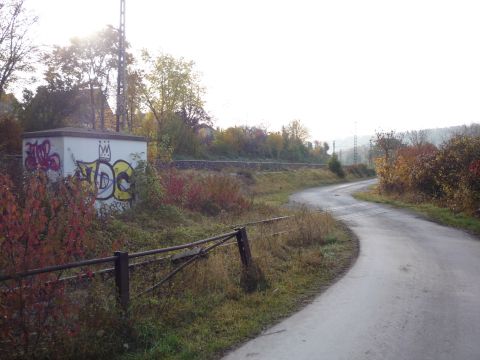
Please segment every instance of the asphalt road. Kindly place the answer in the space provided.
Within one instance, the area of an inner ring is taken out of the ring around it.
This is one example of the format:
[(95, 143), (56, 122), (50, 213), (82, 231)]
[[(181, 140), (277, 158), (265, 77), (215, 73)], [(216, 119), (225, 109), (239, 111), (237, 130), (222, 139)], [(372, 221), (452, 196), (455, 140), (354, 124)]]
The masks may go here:
[(352, 198), (350, 194), (372, 183), (370, 180), (357, 183), (310, 189), (294, 194), (290, 200), (311, 206), (330, 210), (337, 218), (344, 220), (360, 239), (360, 254), (356, 262), (347, 274), (302, 310), (265, 331), (259, 336), (227, 355), (224, 359), (276, 360), (329, 359), (377, 359), (432, 360), (452, 359), (459, 360), (480, 360), (480, 241), (464, 232), (439, 225), (425, 220), (411, 213), (386, 206), (358, 201)]

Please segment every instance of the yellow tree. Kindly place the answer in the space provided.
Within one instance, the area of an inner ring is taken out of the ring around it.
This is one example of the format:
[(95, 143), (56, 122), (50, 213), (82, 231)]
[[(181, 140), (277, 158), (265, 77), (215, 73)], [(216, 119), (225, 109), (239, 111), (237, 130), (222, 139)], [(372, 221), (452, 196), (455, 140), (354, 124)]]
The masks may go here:
[(269, 133), (266, 140), (268, 150), (269, 150), (271, 157), (275, 157), (278, 160), (283, 149), (283, 138), (280, 132), (272, 132), (274, 133)]
[(210, 118), (203, 108), (204, 104), (203, 97), (205, 93), (205, 89), (200, 84), (199, 74), (194, 71), (194, 63), (191, 61), (187, 61), (182, 58), (177, 59), (170, 55), (164, 54), (154, 57), (144, 50), (142, 57), (147, 69), (144, 75), (143, 95), (145, 103), (154, 116), (160, 127), (164, 125), (167, 120), (173, 116), (177, 115), (181, 116), (189, 126), (195, 126), (202, 122), (209, 122)]
[(377, 152), (381, 154), (381, 156), (376, 158), (375, 161), (376, 171), (379, 178), (381, 189), (389, 191), (396, 187), (395, 172), (395, 163), (397, 150), (403, 146), (403, 137), (392, 130), (393, 131), (386, 132), (380, 131), (375, 134), (374, 144)]
[(145, 50), (142, 55), (143, 61), (146, 69), (143, 74), (143, 83), (141, 89), (142, 97), (146, 106), (151, 112), (157, 124), (157, 143), (167, 149), (173, 148), (176, 153), (196, 151), (197, 146), (188, 146), (192, 144), (196, 144), (195, 131), (200, 123), (211, 123), (211, 119), (205, 110), (203, 98), (205, 90), (200, 83), (200, 76), (194, 69), (194, 63), (181, 58), (177, 59), (170, 55), (162, 54), (155, 57), (151, 55)]

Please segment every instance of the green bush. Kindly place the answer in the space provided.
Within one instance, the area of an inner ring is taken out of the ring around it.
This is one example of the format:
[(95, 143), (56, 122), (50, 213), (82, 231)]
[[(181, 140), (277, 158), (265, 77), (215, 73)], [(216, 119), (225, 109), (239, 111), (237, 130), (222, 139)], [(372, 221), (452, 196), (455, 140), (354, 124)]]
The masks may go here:
[(344, 172), (341, 164), (336, 154), (333, 154), (328, 163), (328, 167), (330, 171), (337, 175), (338, 177), (343, 178), (345, 177), (345, 173)]
[(135, 202), (137, 206), (152, 210), (162, 207), (164, 198), (164, 190), (156, 170), (152, 165), (145, 161), (139, 161), (139, 164), (135, 170), (133, 182), (135, 185), (133, 189)]

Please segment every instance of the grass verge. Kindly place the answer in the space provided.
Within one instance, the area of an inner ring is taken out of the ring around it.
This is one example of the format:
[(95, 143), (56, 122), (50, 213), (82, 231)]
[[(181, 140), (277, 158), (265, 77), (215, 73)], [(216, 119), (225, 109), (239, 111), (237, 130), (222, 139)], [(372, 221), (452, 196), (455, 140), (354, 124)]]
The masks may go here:
[(255, 182), (252, 188), (253, 194), (257, 202), (263, 203), (274, 206), (279, 206), (288, 202), (288, 198), (292, 193), (306, 188), (329, 185), (349, 181), (358, 180), (360, 177), (350, 174), (344, 178), (340, 178), (327, 169), (305, 169), (271, 172), (261, 172), (254, 174)]
[(432, 221), (436, 222), (440, 224), (462, 229), (475, 235), (480, 236), (480, 219), (461, 213), (455, 213), (451, 210), (447, 208), (441, 207), (429, 202), (425, 202), (419, 203), (412, 200), (407, 196), (404, 196), (392, 194), (380, 194), (376, 188), (377, 187), (373, 187), (367, 191), (354, 194), (354, 197), (360, 200), (368, 201), (390, 205), (401, 208), (405, 208), (413, 211)]
[[(268, 326), (297, 310), (334, 281), (357, 257), (358, 241), (347, 228), (326, 214), (321, 214), (305, 210), (287, 210), (281, 206), (294, 191), (308, 187), (326, 185), (344, 181), (327, 170), (302, 169), (295, 171), (265, 172), (230, 172), (242, 180), (255, 200), (250, 211), (242, 214), (232, 214), (224, 212), (214, 217), (182, 212), (184, 224), (154, 232), (158, 238), (154, 242), (165, 243), (166, 234), (170, 244), (185, 242), (185, 236), (192, 240), (221, 232), (235, 224), (284, 215), (295, 215), (291, 219), (277, 223), (247, 227), (255, 264), (261, 270), (262, 280), (254, 292), (245, 292), (241, 282), (242, 272), (235, 245), (223, 248), (192, 269), (181, 272), (167, 292), (135, 303), (132, 312), (136, 320), (133, 332), (137, 341), (132, 346), (135, 350), (122, 355), (124, 359), (217, 359), (229, 349), (256, 335)], [(136, 228), (137, 212), (122, 232)], [(141, 231), (149, 231), (147, 227), (141, 225)], [(147, 280), (149, 274), (140, 276)], [(155, 224), (149, 223), (155, 230)]]
[[(143, 293), (175, 270), (177, 265), (168, 258), (136, 268), (129, 273), (130, 285), (130, 307), (126, 317), (116, 302), (115, 279), (107, 274), (69, 283), (65, 302), (72, 305), (67, 316), (75, 322), (65, 320), (68, 330), (38, 343), (46, 358), (93, 359), (101, 358), (146, 359), (217, 359), (229, 349), (257, 334), (267, 327), (298, 309), (334, 281), (356, 258), (358, 244), (352, 233), (329, 215), (304, 209), (288, 209), (279, 205), (288, 199), (289, 194), (304, 187), (325, 185), (342, 181), (328, 171), (305, 170), (270, 173), (256, 173), (243, 170), (223, 172), (214, 183), (212, 173), (189, 172), (172, 175), (170, 188), (177, 191), (179, 203), (163, 201), (167, 187), (163, 189), (164, 193), (153, 191), (161, 178), (155, 173), (148, 173), (145, 199), (153, 201), (140, 200), (133, 209), (122, 213), (107, 213), (97, 219), (88, 230), (96, 245), (86, 257), (110, 256), (116, 250), (133, 252), (187, 243), (229, 231), (237, 225), (284, 215), (291, 215), (288, 219), (264, 224), (248, 225), (247, 229), (254, 265), (245, 270), (240, 260), (235, 240), (228, 246), (221, 247), (191, 265), (151, 292)], [(247, 206), (234, 208), (222, 206), (241, 194)], [(195, 199), (209, 205), (208, 212), (191, 204)], [(103, 263), (84, 269), (86, 274), (104, 268)], [(16, 349), (17, 358), (29, 358), (20, 349)], [(243, 182), (236, 187), (227, 186), (237, 180)], [(194, 179), (189, 187), (184, 186), (188, 179)], [(255, 194), (254, 201), (249, 200), (247, 194)]]
[(220, 357), (226, 350), (259, 333), (266, 327), (297, 310), (328, 285), (351, 264), (357, 253), (358, 244), (347, 229), (327, 215), (304, 210), (283, 224), (267, 225), (248, 228), (254, 262), (262, 271), (262, 279), (255, 291), (245, 292), (241, 284), (241, 270), (235, 246), (225, 247), (191, 269), (182, 272), (168, 290), (162, 294), (137, 301), (132, 308), (132, 314), (135, 319), (134, 331), (136, 339), (142, 339), (142, 344), (133, 344), (138, 350), (124, 355), (123, 359), (214, 359)]

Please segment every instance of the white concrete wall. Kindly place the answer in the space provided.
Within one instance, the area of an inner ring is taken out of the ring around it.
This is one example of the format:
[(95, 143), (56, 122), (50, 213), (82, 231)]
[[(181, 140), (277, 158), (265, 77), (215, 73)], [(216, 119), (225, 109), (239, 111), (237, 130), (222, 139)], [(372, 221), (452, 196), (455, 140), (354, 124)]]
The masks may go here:
[(147, 153), (147, 142), (121, 139), (102, 139), (85, 137), (53, 136), (48, 138), (28, 138), (23, 140), (23, 163), (27, 170), (39, 169), (47, 172), (50, 179), (54, 180), (59, 176), (76, 176), (95, 187), (97, 194), (96, 208), (108, 206), (123, 209), (130, 206), (132, 195), (129, 191), (134, 170), (140, 160), (146, 161)]
[(97, 204), (101, 206), (109, 206), (124, 207), (130, 204), (133, 195), (128, 191), (131, 184), (130, 179), (133, 175), (134, 170), (137, 166), (140, 159), (146, 161), (147, 148), (145, 142), (126, 140), (100, 139), (71, 137), (64, 137), (64, 173), (67, 175), (76, 175), (88, 182), (95, 185), (97, 192)]

